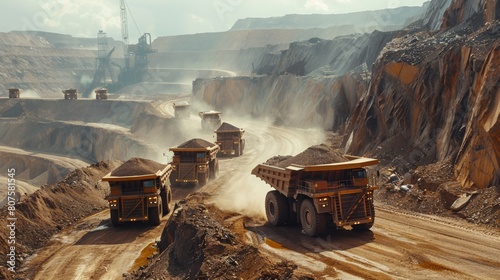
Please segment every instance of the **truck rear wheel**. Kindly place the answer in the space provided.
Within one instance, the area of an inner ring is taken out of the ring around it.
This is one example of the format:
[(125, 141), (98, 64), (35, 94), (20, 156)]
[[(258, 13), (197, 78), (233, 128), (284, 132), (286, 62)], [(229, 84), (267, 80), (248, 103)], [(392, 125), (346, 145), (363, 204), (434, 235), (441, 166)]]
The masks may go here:
[(148, 212), (149, 221), (151, 225), (156, 226), (160, 224), (162, 215), (162, 201), (161, 197), (158, 197), (158, 203), (157, 207), (148, 208)]
[(113, 210), (110, 210), (110, 218), (111, 222), (114, 227), (119, 226), (119, 210), (117, 209)]
[(327, 214), (318, 214), (311, 199), (305, 199), (300, 206), (300, 219), (302, 228), (307, 235), (312, 236), (323, 235), (326, 231), (328, 218)]
[(265, 206), (266, 214), (268, 221), (275, 226), (281, 226), (286, 224), (289, 218), (288, 202), (286, 197), (277, 191), (274, 190), (267, 193), (266, 198), (266, 202)]

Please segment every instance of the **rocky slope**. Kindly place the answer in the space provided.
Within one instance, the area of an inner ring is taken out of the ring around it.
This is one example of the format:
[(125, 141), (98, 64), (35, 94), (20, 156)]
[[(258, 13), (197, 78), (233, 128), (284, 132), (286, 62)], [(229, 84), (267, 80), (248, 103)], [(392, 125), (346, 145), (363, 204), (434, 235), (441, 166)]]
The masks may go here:
[[(101, 162), (88, 167), (75, 170), (66, 176), (64, 180), (56, 184), (44, 186), (39, 190), (22, 201), (17, 203), (15, 211), (16, 241), (16, 267), (18, 268), (25, 259), (37, 249), (43, 246), (48, 242), (52, 235), (84, 217), (102, 210), (107, 206), (107, 202), (103, 198), (105, 191), (95, 184), (103, 176), (118, 166), (118, 162)], [(5, 265), (7, 256), (3, 254), (0, 269), (0, 279), (16, 279), (13, 274), (8, 271)], [(0, 228), (0, 248), (9, 248), (7, 242), (9, 234), (9, 228), (5, 226)], [(5, 206), (0, 212), (0, 216), (5, 222), (9, 215)]]
[(499, 99), (499, 68), (500, 42), (499, 5), (498, 1), (454, 1), (445, 13), (441, 30), (437, 33), (429, 32), (418, 32), (393, 41), (386, 48), (374, 67), (370, 90), (351, 118), (346, 132), (351, 135), (349, 151), (355, 153), (376, 152), (376, 148), (398, 136), (405, 140), (405, 168), (410, 169), (420, 165), (451, 158), (455, 167), (457, 180), (466, 188), (483, 188), (500, 183), (499, 164), (500, 156), (498, 142), (500, 133), (498, 120), (500, 104)]

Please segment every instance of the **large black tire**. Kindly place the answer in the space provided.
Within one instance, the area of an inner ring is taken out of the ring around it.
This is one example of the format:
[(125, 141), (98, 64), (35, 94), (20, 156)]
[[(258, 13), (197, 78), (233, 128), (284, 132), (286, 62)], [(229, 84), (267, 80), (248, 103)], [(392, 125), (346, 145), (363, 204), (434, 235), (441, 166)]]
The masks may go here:
[(243, 138), (240, 144), (240, 155), (243, 155), (244, 153), (245, 144), (245, 140)]
[(209, 179), (212, 180), (216, 179), (217, 175), (218, 177), (219, 168), (218, 159), (216, 158), (210, 163), (209, 168)]
[(316, 236), (325, 234), (327, 228), (328, 214), (318, 214), (311, 199), (306, 199), (302, 201), (300, 208), (300, 219), (302, 227), (305, 233), (310, 236)]
[(235, 156), (238, 157), (241, 155), (241, 144), (238, 144), (238, 146), (235, 150)]
[(267, 193), (265, 201), (265, 205), (266, 215), (269, 222), (275, 226), (280, 226), (284, 225), (288, 222), (289, 218), (289, 212), (288, 201), (286, 197), (277, 191), (274, 190)]
[(209, 172), (210, 174), (210, 168), (207, 173), (198, 173), (198, 186), (200, 187), (206, 185), (207, 181), (208, 177), (207, 179)]
[(163, 216), (167, 215), (171, 211), (170, 206), (170, 204), (172, 200), (172, 192), (170, 186), (168, 186), (161, 192), (161, 196), (163, 205)]
[(114, 227), (119, 226), (119, 210), (117, 209), (113, 210), (110, 210), (110, 218), (111, 222)]
[(161, 197), (159, 197), (158, 206), (156, 207), (148, 208), (148, 211), (149, 223), (154, 226), (158, 226), (160, 224), (163, 210), (162, 212), (163, 207), (162, 205), (162, 201)]

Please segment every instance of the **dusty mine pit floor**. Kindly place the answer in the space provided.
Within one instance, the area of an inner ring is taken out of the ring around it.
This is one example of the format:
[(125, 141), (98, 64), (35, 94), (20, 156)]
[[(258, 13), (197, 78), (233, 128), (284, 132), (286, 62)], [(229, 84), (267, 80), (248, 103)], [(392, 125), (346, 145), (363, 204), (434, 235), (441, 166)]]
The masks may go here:
[[(376, 204), (376, 222), (371, 231), (331, 230), (328, 235), (315, 238), (303, 234), (300, 226), (276, 227), (266, 224), (263, 199), (270, 188), (259, 179), (249, 174), (252, 168), (276, 155), (295, 155), (309, 147), (325, 141), (339, 143), (338, 139), (327, 137), (320, 131), (267, 126), (258, 121), (226, 117), (224, 121), (245, 129), (246, 146), (244, 155), (237, 158), (220, 158), (220, 175), (201, 189), (185, 188), (172, 189), (177, 209), (162, 219), (161, 226), (153, 227), (143, 224), (128, 224), (114, 229), (111, 225), (104, 195), (106, 186), (95, 185), (98, 179), (117, 166), (116, 162), (94, 165), (69, 174), (62, 183), (45, 187), (19, 204), (19, 267), (17, 277), (32, 279), (195, 279), (314, 279), (497, 279), (500, 265), (500, 233), (498, 228), (481, 226), (455, 218), (448, 218), (403, 210), (405, 205), (389, 199), (401, 194), (378, 190), (382, 202)], [(198, 137), (213, 141), (212, 134), (200, 130), (197, 115), (184, 122), (191, 131), (188, 139)], [(180, 238), (168, 245), (167, 224), (183, 225), (186, 238)], [(127, 128), (133, 126), (134, 116), (119, 110), (123, 114), (117, 119), (108, 118), (106, 123)], [(2, 123), (17, 122), (23, 118), (32, 121), (28, 116), (20, 115), (16, 117), (2, 117)], [(159, 114), (171, 114), (171, 106), (155, 103)], [(125, 105), (136, 110), (144, 104), (133, 103)], [(153, 246), (161, 239), (157, 246), (164, 246), (160, 255)], [(15, 107), (21, 112), (32, 104)], [(4, 242), (7, 231), (1, 229), (1, 237)], [(3, 276), (13, 278), (12, 274), (3, 270)], [(4, 137), (1, 144), (9, 146), (8, 139)], [(42, 148), (56, 154), (52, 147)], [(126, 138), (131, 133), (119, 133)], [(86, 120), (95, 124), (96, 120)]]

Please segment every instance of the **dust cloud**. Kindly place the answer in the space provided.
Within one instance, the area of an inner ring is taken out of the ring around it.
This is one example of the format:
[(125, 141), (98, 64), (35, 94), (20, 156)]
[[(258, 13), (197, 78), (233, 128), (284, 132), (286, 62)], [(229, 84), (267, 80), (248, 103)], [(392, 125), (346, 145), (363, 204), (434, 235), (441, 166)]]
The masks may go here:
[(223, 117), (222, 121), (230, 123), (245, 130), (244, 138), (246, 142), (244, 153), (242, 156), (235, 158), (219, 158), (221, 169), (228, 169), (227, 175), (223, 175), (223, 182), (210, 201), (222, 210), (235, 212), (256, 219), (265, 219), (265, 196), (272, 188), (264, 182), (255, 176), (251, 174), (252, 169), (257, 165), (276, 155), (296, 155), (311, 146), (322, 143), (325, 139), (325, 133), (320, 128), (301, 129), (303, 128), (288, 128), (272, 125), (271, 119), (265, 119), (259, 120), (247, 118), (235, 117), (228, 113), (229, 116)]

